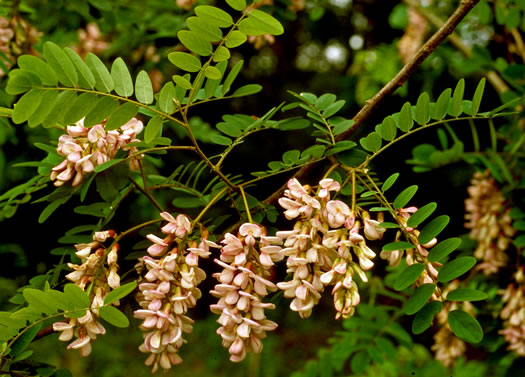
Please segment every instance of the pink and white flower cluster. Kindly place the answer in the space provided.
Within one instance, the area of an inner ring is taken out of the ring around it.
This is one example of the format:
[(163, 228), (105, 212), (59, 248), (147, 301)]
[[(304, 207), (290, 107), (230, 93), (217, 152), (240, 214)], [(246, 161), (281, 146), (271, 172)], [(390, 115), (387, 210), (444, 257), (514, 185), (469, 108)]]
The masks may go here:
[(219, 282), (211, 292), (220, 301), (210, 306), (212, 312), (221, 316), (217, 321), (221, 326), (216, 332), (222, 337), (222, 345), (229, 350), (231, 362), (241, 362), (245, 357), (247, 352), (260, 353), (263, 347), (262, 339), (266, 337), (266, 332), (275, 330), (278, 324), (267, 319), (264, 310), (275, 308), (274, 304), (263, 302), (263, 298), (271, 291), (277, 291), (277, 286), (266, 278), (275, 262), (283, 259), (279, 238), (266, 236), (265, 229), (256, 224), (246, 223), (241, 225), (237, 236), (227, 232), (222, 244), (220, 260), (214, 259), (223, 268), (222, 272), (213, 275)]
[(501, 317), (504, 321), (504, 328), (498, 332), (503, 335), (505, 339), (509, 344), (508, 349), (514, 351), (517, 356), (521, 357), (525, 357), (525, 271), (522, 266), (514, 275), (515, 282), (508, 285), (506, 289), (501, 291), (503, 301), (505, 305), (500, 314)]
[(287, 272), (293, 276), (291, 280), (276, 285), (284, 291), (284, 296), (293, 299), (289, 307), (303, 318), (308, 317), (319, 300), (325, 286), (333, 285), (332, 293), (337, 314), (335, 318), (352, 316), (360, 299), (354, 276), (358, 275), (362, 281), (367, 282), (365, 271), (372, 268), (375, 254), (367, 245), (365, 239), (374, 240), (382, 238), (385, 229), (378, 226), (381, 219), (372, 220), (366, 211), (359, 212), (364, 224), (364, 235), (360, 234), (361, 224), (347, 204), (342, 201), (331, 199), (331, 192), (337, 192), (342, 188), (337, 181), (328, 178), (320, 181), (318, 195), (310, 195), (311, 187), (301, 185), (295, 178), (288, 181), (288, 188), (278, 202), (285, 210), (284, 214), (287, 219), (297, 219), (292, 231), (278, 231), (276, 236), (283, 239), (285, 247), (282, 251), (287, 258)]
[[(108, 253), (103, 243), (107, 240), (114, 238), (115, 232), (109, 229), (108, 231), (96, 232), (93, 237), (93, 242), (86, 244), (78, 244), (74, 246), (77, 250), (76, 254), (83, 262), (79, 265), (68, 263), (68, 266), (74, 270), (65, 277), (84, 290), (91, 285), (91, 308), (87, 310), (85, 316), (78, 318), (71, 318), (66, 322), (57, 322), (53, 324), (53, 330), (61, 332), (58, 340), (69, 341), (75, 337), (77, 338), (68, 345), (67, 349), (79, 349), (81, 356), (88, 356), (92, 351), (91, 341), (96, 339), (97, 335), (105, 335), (105, 329), (102, 324), (98, 322), (99, 308), (104, 305), (104, 300), (111, 290), (120, 287), (120, 278), (117, 271), (119, 267), (117, 263), (119, 245), (114, 243)], [(113, 305), (119, 305), (118, 301)]]
[(148, 248), (148, 254), (141, 259), (137, 268), (146, 272), (139, 282), (139, 292), (137, 298), (142, 309), (136, 310), (133, 316), (144, 320), (140, 327), (144, 332), (144, 341), (139, 350), (151, 355), (146, 359), (145, 364), (152, 367), (153, 372), (157, 371), (160, 365), (165, 371), (182, 362), (181, 358), (178, 354), (178, 350), (185, 342), (183, 334), (192, 332), (193, 320), (186, 315), (188, 309), (194, 307), (202, 292), (196, 286), (207, 277), (205, 272), (198, 267), (199, 257), (205, 258), (209, 256), (209, 247), (220, 247), (207, 239), (207, 233), (204, 229), (201, 233), (202, 238), (199, 244), (187, 240), (187, 236), (191, 229), (191, 222), (185, 215), (179, 215), (175, 218), (167, 212), (162, 212), (160, 217), (169, 222), (160, 229), (166, 236), (161, 238), (151, 234), (146, 237), (154, 243)]
[[(96, 166), (100, 165), (114, 158), (119, 149), (129, 151), (129, 156), (137, 152), (137, 147), (127, 147), (129, 143), (139, 141), (135, 138), (143, 129), (143, 123), (135, 118), (133, 118), (117, 130), (106, 131), (103, 124), (98, 124), (89, 128), (83, 126), (83, 119), (72, 126), (67, 126), (67, 134), (60, 136), (57, 149), (58, 153), (66, 158), (60, 164), (53, 168), (50, 177), (55, 186), (60, 186), (72, 179), (72, 186), (78, 186), (82, 181), (85, 175), (93, 172)], [(138, 161), (139, 155), (129, 160), (131, 170), (138, 170)]]

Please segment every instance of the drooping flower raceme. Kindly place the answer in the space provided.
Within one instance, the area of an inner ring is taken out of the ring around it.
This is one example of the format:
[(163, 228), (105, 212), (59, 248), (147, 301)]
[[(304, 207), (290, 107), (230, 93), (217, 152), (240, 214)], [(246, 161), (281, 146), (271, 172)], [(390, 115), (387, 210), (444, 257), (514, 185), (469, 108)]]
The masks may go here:
[(273, 304), (262, 301), (269, 291), (277, 290), (276, 285), (267, 279), (270, 269), (275, 262), (283, 259), (279, 238), (266, 236), (264, 228), (256, 224), (246, 223), (240, 226), (238, 236), (227, 233), (222, 241), (221, 256), (214, 261), (224, 269), (213, 275), (219, 282), (211, 292), (220, 301), (210, 306), (211, 311), (221, 316), (217, 321), (221, 326), (216, 332), (221, 336), (223, 346), (229, 349), (231, 362), (241, 362), (245, 357), (247, 352), (261, 353), (263, 347), (262, 340), (266, 336), (266, 332), (274, 330), (278, 325), (274, 322), (267, 319), (264, 310), (275, 308)]
[[(85, 315), (79, 318), (71, 318), (66, 322), (57, 322), (53, 324), (53, 330), (61, 332), (58, 340), (69, 341), (75, 337), (76, 339), (68, 345), (67, 349), (79, 349), (81, 356), (88, 356), (92, 350), (91, 342), (99, 335), (105, 334), (105, 329), (102, 324), (98, 322), (99, 308), (104, 304), (104, 300), (111, 290), (120, 287), (120, 278), (118, 274), (118, 266), (117, 262), (119, 245), (115, 242), (108, 251), (102, 243), (115, 237), (115, 231), (110, 230), (101, 232), (95, 232), (92, 243), (74, 245), (77, 250), (76, 254), (83, 262), (79, 265), (68, 263), (69, 267), (74, 270), (65, 277), (84, 290), (90, 285), (91, 308), (87, 310)], [(113, 305), (119, 305), (118, 301)]]
[(283, 239), (285, 248), (281, 251), (287, 256), (287, 272), (292, 276), (291, 280), (276, 284), (284, 292), (284, 296), (293, 299), (289, 307), (303, 318), (308, 317), (319, 300), (325, 286), (333, 285), (332, 293), (337, 314), (335, 318), (352, 316), (360, 299), (354, 275), (358, 275), (362, 281), (367, 282), (365, 271), (373, 267), (375, 254), (366, 244), (365, 238), (380, 239), (385, 231), (378, 226), (380, 218), (373, 221), (365, 210), (359, 212), (365, 224), (364, 236), (360, 234), (361, 224), (347, 204), (339, 200), (331, 200), (331, 192), (338, 192), (341, 187), (337, 181), (328, 178), (320, 181), (318, 195), (310, 195), (311, 187), (301, 185), (295, 178), (288, 181), (288, 188), (278, 202), (285, 210), (286, 219), (297, 219), (292, 231), (277, 231), (277, 236)]
[(503, 335), (508, 344), (508, 349), (513, 351), (518, 357), (525, 357), (525, 270), (522, 266), (514, 275), (514, 282), (508, 285), (506, 289), (499, 292), (502, 296), (502, 300), (505, 305), (499, 316), (504, 320), (504, 328), (498, 332)]
[(177, 350), (186, 342), (182, 334), (192, 332), (193, 320), (186, 315), (188, 309), (194, 307), (202, 292), (196, 286), (206, 278), (206, 274), (198, 265), (199, 257), (207, 258), (210, 254), (209, 247), (220, 247), (207, 239), (208, 232), (202, 229), (200, 243), (188, 240), (187, 236), (191, 229), (191, 221), (184, 215), (180, 214), (175, 218), (167, 212), (162, 212), (161, 217), (169, 223), (160, 228), (165, 237), (161, 238), (152, 234), (146, 237), (154, 243), (147, 249), (148, 254), (139, 260), (137, 271), (146, 273), (139, 279), (139, 292), (137, 296), (141, 309), (134, 311), (134, 317), (144, 320), (140, 327), (144, 332), (144, 341), (138, 350), (150, 354), (144, 363), (152, 368), (153, 373), (160, 367), (166, 370), (182, 362)]
[(473, 255), (482, 262), (475, 267), (481, 270), (484, 274), (488, 275), (496, 273), (498, 269), (507, 264), (508, 257), (506, 251), (516, 231), (511, 224), (512, 221), (509, 215), (510, 208), (505, 203), (505, 199), (494, 179), (489, 177), (488, 173), (484, 173), (476, 172), (471, 181), (471, 186), (468, 187), (469, 198), (465, 199), (466, 219), (465, 227), (471, 229), (469, 236), (479, 243)]
[[(50, 177), (55, 186), (60, 186), (72, 179), (72, 186), (78, 186), (82, 181), (85, 175), (93, 172), (95, 167), (113, 159), (119, 149), (129, 152), (130, 156), (137, 152), (137, 147), (127, 147), (129, 143), (137, 141), (136, 136), (143, 130), (143, 123), (135, 118), (133, 118), (117, 130), (106, 131), (103, 124), (98, 124), (92, 127), (84, 127), (83, 119), (79, 121), (73, 126), (67, 126), (67, 134), (60, 136), (57, 149), (58, 154), (66, 159), (53, 168)], [(138, 168), (138, 159), (141, 156), (135, 156), (129, 160), (130, 167), (133, 171)]]

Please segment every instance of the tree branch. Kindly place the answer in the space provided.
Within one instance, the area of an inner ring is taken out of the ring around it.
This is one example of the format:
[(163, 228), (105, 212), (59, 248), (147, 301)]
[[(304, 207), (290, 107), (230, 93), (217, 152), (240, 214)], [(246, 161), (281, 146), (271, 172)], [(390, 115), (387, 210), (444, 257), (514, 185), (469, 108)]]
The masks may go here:
[[(354, 123), (350, 129), (336, 137), (337, 141), (346, 139), (356, 131), (387, 96), (393, 93), (397, 88), (401, 87), (420, 65), (453, 31), (459, 23), (480, 0), (461, 0), (460, 5), (450, 17), (417, 52), (411, 60), (399, 71), (397, 75), (369, 100), (353, 118)], [(288, 184), (284, 184), (279, 190), (275, 192), (266, 199), (264, 203), (271, 203), (275, 202), (286, 188)], [(311, 170), (314, 164), (309, 164), (304, 166), (295, 173), (293, 177), (299, 178), (306, 176)]]

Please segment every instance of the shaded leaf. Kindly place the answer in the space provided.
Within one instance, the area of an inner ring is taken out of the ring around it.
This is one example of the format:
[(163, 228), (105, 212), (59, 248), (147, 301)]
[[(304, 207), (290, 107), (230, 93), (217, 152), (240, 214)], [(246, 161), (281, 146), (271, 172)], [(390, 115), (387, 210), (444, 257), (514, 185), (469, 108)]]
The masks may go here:
[(394, 120), (392, 116), (387, 116), (383, 121), (379, 128), (378, 132), (382, 138), (388, 141), (390, 141), (394, 140), (397, 132), (397, 128)]
[(439, 243), (430, 250), (428, 257), (429, 262), (437, 262), (439, 261), (458, 248), (461, 243), (462, 242), (460, 238), (451, 238), (444, 240)]
[(444, 283), (452, 280), (462, 275), (471, 269), (476, 263), (476, 258), (468, 256), (460, 257), (449, 262), (442, 266), (438, 274), (438, 281)]
[(348, 130), (354, 123), (354, 121), (350, 119), (348, 120), (343, 120), (335, 124), (333, 130), (333, 134), (336, 135), (336, 136), (341, 134)]
[(441, 120), (446, 116), (450, 101), (452, 90), (448, 87), (446, 90), (442, 92), (437, 101), (434, 107), (433, 119), (440, 120)]
[(454, 310), (449, 313), (448, 318), (448, 322), (452, 330), (457, 337), (470, 343), (479, 343), (483, 338), (483, 331), (480, 325), (476, 319), (469, 314), (461, 310)]
[(464, 79), (461, 79), (456, 86), (455, 90), (454, 91), (448, 112), (451, 116), (456, 117), (457, 117), (462, 113), (462, 109), (464, 90), (465, 84)]
[(92, 93), (82, 93), (77, 97), (68, 110), (62, 117), (62, 121), (64, 125), (71, 125), (83, 118), (95, 107), (99, 100), (99, 98), (96, 94)]
[(439, 234), (448, 224), (450, 220), (449, 216), (445, 215), (437, 217), (428, 223), (421, 231), (418, 237), (418, 241), (423, 245), (429, 242)]
[(328, 118), (332, 116), (338, 112), (345, 104), (345, 100), (338, 100), (326, 108), (322, 113), (322, 115), (326, 118)]
[(428, 94), (429, 93), (423, 92), (419, 97), (416, 104), (415, 115), (415, 119), (418, 124), (421, 125), (427, 124), (430, 119), (430, 108), (429, 110), (430, 102)]
[(452, 301), (477, 301), (484, 300), (489, 296), (484, 292), (479, 290), (467, 288), (458, 288), (448, 293), (445, 300)]
[(419, 277), (424, 270), (425, 269), (425, 265), (421, 263), (416, 263), (409, 266), (403, 271), (399, 275), (396, 279), (394, 283), (394, 289), (400, 291), (405, 289), (411, 286)]
[(402, 241), (394, 241), (396, 242), (391, 242), (384, 245), (382, 249), (385, 251), (389, 251), (402, 250), (415, 248), (415, 245), (412, 244), (408, 242)]
[(29, 118), (28, 120), (28, 124), (30, 127), (34, 127), (40, 124), (42, 124), (47, 117), (53, 109), (56, 103), (59, 96), (59, 91), (47, 91), (42, 94), (42, 98), (37, 108)]
[(482, 78), (479, 83), (475, 91), (472, 102), (471, 112), (472, 116), (476, 116), (479, 110), (480, 105), (482, 98), (485, 86), (486, 79)]
[(400, 209), (404, 207), (412, 198), (418, 190), (418, 186), (417, 185), (413, 185), (408, 187), (399, 194), (395, 199), (393, 205), (395, 210), (396, 209)]
[(381, 137), (377, 132), (371, 132), (367, 137), (363, 138), (360, 139), (360, 143), (362, 147), (366, 150), (370, 152), (374, 152), (378, 151), (381, 147), (382, 142)]
[(413, 126), (412, 113), (411, 104), (407, 101), (403, 106), (399, 114), (398, 127), (398, 128), (404, 132), (408, 132)]
[(412, 323), (412, 332), (415, 334), (420, 334), (430, 327), (432, 324), (433, 319), (436, 314), (440, 312), (443, 307), (443, 303), (436, 301), (431, 301), (424, 306), (415, 316)]
[(408, 227), (416, 227), (429, 217), (435, 210), (437, 207), (437, 203), (433, 202), (432, 202), (420, 208), (408, 219), (407, 224)]
[(21, 354), (30, 344), (36, 336), (38, 332), (41, 328), (44, 322), (39, 322), (41, 323), (31, 325), (31, 327), (18, 338), (15, 343), (11, 344), (11, 349), (10, 356), (15, 357)]
[(229, 73), (224, 81), (222, 88), (222, 95), (225, 95), (230, 89), (233, 82), (239, 73), (245, 61), (241, 60), (234, 65), (234, 66)]
[(403, 307), (405, 314), (410, 315), (414, 314), (423, 308), (434, 292), (436, 285), (434, 284), (423, 284), (415, 290), (415, 291), (407, 301)]

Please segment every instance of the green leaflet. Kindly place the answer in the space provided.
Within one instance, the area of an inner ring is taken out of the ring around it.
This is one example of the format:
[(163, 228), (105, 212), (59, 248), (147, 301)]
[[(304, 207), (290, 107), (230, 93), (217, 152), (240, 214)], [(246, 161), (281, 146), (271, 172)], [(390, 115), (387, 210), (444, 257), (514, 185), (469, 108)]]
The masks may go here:
[(233, 48), (237, 47), (241, 45), (247, 41), (247, 37), (245, 33), (241, 33), (243, 32), (236, 30), (232, 30), (228, 35), (226, 40), (225, 41), (225, 46), (228, 48)]
[(95, 79), (95, 88), (99, 91), (109, 93), (114, 89), (114, 83), (111, 75), (104, 63), (95, 55), (91, 53), (88, 53), (86, 59), (86, 63), (93, 75)]
[(50, 90), (43, 93), (40, 104), (29, 118), (28, 123), (29, 127), (34, 127), (42, 124), (47, 117), (53, 109), (56, 103), (59, 96), (59, 91)]
[(78, 81), (81, 88), (88, 89), (94, 89), (96, 82), (95, 78), (86, 63), (82, 59), (75, 51), (68, 47), (64, 48), (64, 50), (75, 66), (78, 74)]
[(402, 241), (394, 241), (396, 242), (391, 242), (384, 245), (383, 248), (384, 251), (388, 251), (403, 250), (415, 248), (415, 245), (412, 244), (408, 242)]
[(214, 80), (220, 80), (222, 77), (222, 75), (218, 68), (212, 66), (208, 66), (204, 72), (205, 76), (209, 79)]
[(30, 72), (38, 76), (43, 84), (49, 86), (56, 86), (58, 83), (58, 79), (56, 74), (49, 64), (37, 57), (30, 55), (23, 55), (18, 58), (18, 65), (22, 70)]
[(191, 90), (192, 88), (192, 84), (186, 78), (179, 75), (174, 75), (173, 74), (172, 79), (176, 84), (178, 86), (185, 89), (186, 90)]
[(73, 63), (62, 49), (54, 43), (48, 41), (44, 43), (43, 49), (46, 60), (55, 72), (59, 82), (68, 87), (74, 87), (78, 82), (78, 76), (77, 72)]
[(125, 97), (130, 97), (133, 93), (134, 90), (132, 78), (126, 65), (122, 58), (119, 57), (113, 62), (111, 70), (111, 76), (113, 80), (115, 92), (119, 95)]
[(158, 136), (161, 134), (162, 127), (163, 121), (161, 117), (154, 117), (149, 120), (149, 121), (146, 127), (144, 137), (144, 141), (149, 144), (150, 143)]
[(132, 282), (121, 286), (115, 289), (108, 294), (104, 300), (104, 304), (106, 305), (111, 304), (120, 299), (123, 298), (129, 294), (136, 288), (137, 284), (136, 282)]
[(31, 89), (30, 91), (23, 95), (21, 99), (17, 103), (14, 109), (12, 119), (15, 124), (20, 124), (28, 120), (31, 115), (36, 111), (43, 97), (44, 91), (35, 89)]
[(436, 301), (431, 301), (424, 306), (415, 316), (412, 323), (412, 332), (415, 334), (419, 334), (423, 332), (431, 326), (433, 319), (436, 314), (440, 312), (443, 306), (443, 303)]
[(448, 318), (448, 322), (452, 330), (457, 337), (466, 341), (470, 343), (479, 343), (483, 338), (483, 331), (480, 325), (476, 319), (469, 314), (461, 310), (454, 310), (449, 313)]
[(388, 141), (390, 141), (394, 140), (397, 133), (397, 129), (396, 124), (392, 116), (387, 116), (383, 121), (381, 125), (376, 126), (376, 130), (382, 138)]
[(233, 20), (231, 16), (226, 12), (218, 8), (211, 6), (206, 5), (202, 5), (196, 7), (194, 11), (197, 16), (202, 17), (207, 19), (207, 21), (222, 28), (229, 27), (233, 25)]
[(191, 31), (198, 35), (205, 40), (211, 42), (219, 42), (223, 37), (221, 29), (217, 26), (206, 21), (208, 20), (204, 17), (190, 17), (186, 19), (186, 24)]
[(89, 308), (91, 303), (90, 299), (86, 292), (85, 292), (79, 287), (74, 284), (69, 283), (64, 286), (64, 293), (71, 304), (74, 308), (79, 309)]
[(208, 56), (212, 54), (213, 50), (211, 43), (199, 34), (192, 31), (182, 30), (177, 33), (177, 36), (182, 44), (191, 51), (201, 56)]
[(482, 78), (479, 83), (475, 91), (472, 102), (472, 106), (471, 110), (472, 116), (476, 116), (479, 110), (480, 105), (482, 98), (485, 86), (486, 79)]
[(103, 96), (96, 105), (86, 116), (84, 120), (84, 126), (89, 127), (99, 124), (110, 116), (119, 106), (119, 102), (115, 99), (111, 97)]
[(202, 65), (201, 64), (200, 59), (188, 53), (182, 52), (172, 52), (168, 54), (168, 58), (172, 64), (185, 71), (190, 72), (197, 72), (201, 69)]
[(243, 19), (238, 26), (238, 30), (246, 34), (255, 36), (267, 34), (276, 35), (282, 34), (285, 31), (279, 21), (272, 16), (264, 12), (257, 9), (254, 9), (249, 13), (247, 18)]
[(9, 79), (7, 83), (6, 89), (6, 93), (12, 95), (16, 95), (24, 93), (28, 91), (34, 87), (41, 85), (41, 81), (39, 77), (34, 74), (30, 72), (18, 69), (14, 69), (9, 72)]
[(99, 309), (99, 313), (102, 319), (103, 319), (114, 326), (124, 328), (129, 326), (129, 321), (127, 317), (120, 311), (116, 308), (112, 306), (104, 306)]
[(449, 262), (442, 266), (438, 274), (438, 281), (444, 283), (452, 280), (462, 275), (471, 269), (476, 263), (476, 258), (468, 256), (460, 257)]
[(484, 292), (479, 290), (467, 288), (458, 288), (448, 293), (445, 300), (452, 301), (477, 301), (484, 300), (489, 296)]
[(135, 116), (138, 112), (138, 107), (133, 103), (127, 102), (114, 111), (109, 117), (105, 127), (106, 130), (113, 130), (118, 128), (125, 124)]
[(382, 191), (384, 192), (391, 188), (399, 176), (399, 173), (394, 173), (386, 179), (381, 188)]
[(98, 104), (99, 98), (96, 94), (92, 93), (81, 93), (76, 99), (68, 110), (63, 116), (62, 121), (65, 125), (71, 125), (83, 118)]
[(427, 224), (421, 231), (418, 237), (418, 241), (422, 244), (425, 244), (429, 242), (441, 232), (448, 224), (450, 220), (449, 216), (443, 215), (434, 219)]
[(421, 263), (416, 263), (409, 266), (399, 275), (394, 283), (394, 289), (400, 291), (405, 289), (412, 285), (418, 278), (425, 269), (425, 265)]
[(171, 82), (169, 82), (164, 85), (159, 94), (157, 104), (160, 110), (167, 114), (171, 114), (175, 109), (175, 104), (173, 100), (175, 97), (175, 85)]
[(222, 95), (224, 96), (230, 89), (233, 82), (239, 73), (242, 68), (244, 61), (240, 59), (231, 70), (224, 81), (222, 88)]
[(58, 309), (57, 307), (44, 291), (32, 288), (27, 288), (22, 291), (24, 297), (26, 301), (32, 309), (39, 310), (43, 313), (49, 315), (56, 313)]
[(262, 90), (262, 86), (258, 84), (248, 84), (241, 87), (234, 91), (234, 93), (230, 96), (235, 97), (237, 97), (246, 96), (258, 93)]
[(407, 101), (403, 106), (399, 114), (398, 127), (401, 131), (406, 132), (407, 132), (413, 127), (412, 110), (411, 104)]
[(434, 292), (436, 285), (434, 284), (424, 284), (419, 287), (415, 291), (405, 304), (403, 308), (405, 314), (410, 315), (414, 314), (423, 308)]
[(374, 152), (378, 151), (381, 147), (382, 142), (381, 137), (377, 132), (371, 132), (367, 137), (363, 138), (360, 139), (360, 143), (362, 147), (366, 150), (370, 152)]
[(226, 0), (227, 4), (235, 10), (239, 11), (243, 11), (246, 7), (246, 0)]
[(412, 185), (407, 188), (400, 193), (395, 199), (393, 205), (395, 209), (400, 209), (404, 207), (412, 198), (418, 190), (418, 186), (416, 185)]
[(441, 120), (446, 116), (450, 101), (451, 95), (452, 90), (449, 88), (442, 92), (437, 101), (434, 108), (434, 112), (432, 116), (432, 118), (437, 120)]
[(135, 86), (135, 95), (137, 99), (140, 103), (147, 104), (151, 104), (153, 101), (153, 90), (151, 81), (148, 74), (142, 69), (137, 76)]
[(407, 226), (412, 227), (416, 227), (424, 221), (434, 212), (437, 207), (437, 203), (433, 202), (432, 202), (420, 208), (409, 218), (407, 222)]
[(427, 124), (430, 119), (430, 102), (428, 94), (424, 91), (419, 97), (416, 104), (415, 114), (414, 118), (419, 125), (423, 125)]
[(461, 114), (463, 110), (462, 107), (465, 84), (465, 83), (464, 79), (461, 79), (456, 86), (452, 97), (452, 101), (450, 103), (448, 111), (449, 115), (454, 116), (452, 117), (457, 117)]
[(42, 123), (43, 127), (47, 128), (55, 126), (57, 123), (61, 114), (63, 115), (64, 110), (68, 108), (72, 101), (76, 100), (76, 94), (72, 91), (64, 91), (59, 94), (53, 107), (46, 117)]
[(221, 46), (214, 52), (213, 61), (217, 63), (228, 60), (231, 56), (229, 49), (223, 46)]

